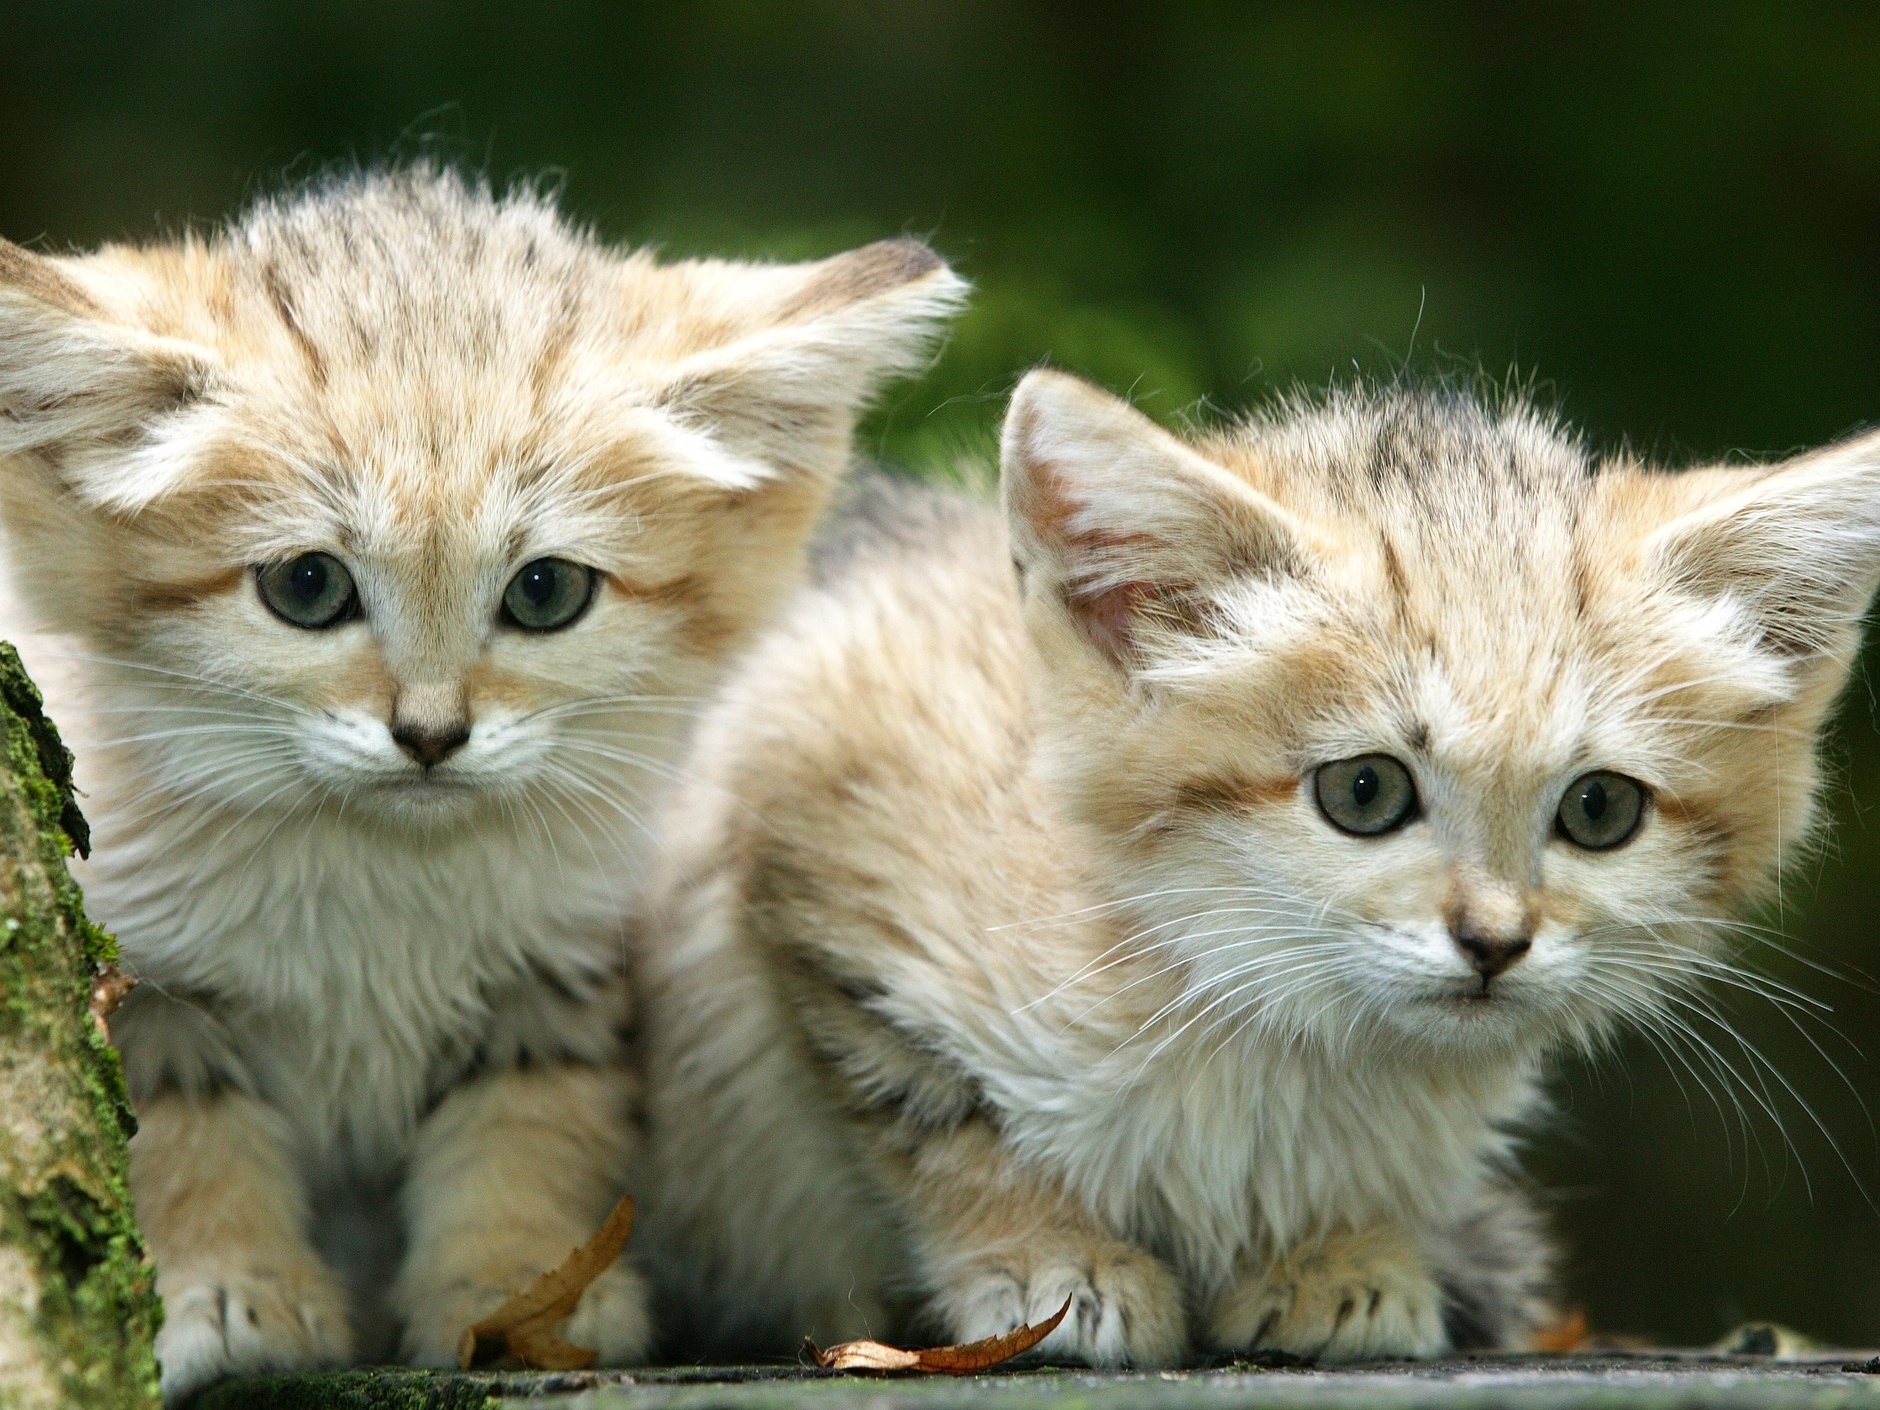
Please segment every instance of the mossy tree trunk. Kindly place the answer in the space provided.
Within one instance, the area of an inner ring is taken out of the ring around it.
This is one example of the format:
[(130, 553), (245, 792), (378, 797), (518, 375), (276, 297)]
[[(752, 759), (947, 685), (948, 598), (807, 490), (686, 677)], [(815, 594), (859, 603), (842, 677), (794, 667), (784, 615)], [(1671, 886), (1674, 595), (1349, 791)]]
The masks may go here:
[(87, 920), (64, 858), (87, 843), (85, 824), (70, 795), (70, 760), (14, 650), (0, 642), (0, 727), (5, 755), (0, 762), (0, 1410), (148, 1410), (159, 1403), (152, 1341), (159, 1317), (153, 1275), (134, 1223), (126, 1181), (126, 1140), (133, 1129), (119, 1063), (94, 1012), (94, 993), (110, 993), (114, 947), (109, 937)]

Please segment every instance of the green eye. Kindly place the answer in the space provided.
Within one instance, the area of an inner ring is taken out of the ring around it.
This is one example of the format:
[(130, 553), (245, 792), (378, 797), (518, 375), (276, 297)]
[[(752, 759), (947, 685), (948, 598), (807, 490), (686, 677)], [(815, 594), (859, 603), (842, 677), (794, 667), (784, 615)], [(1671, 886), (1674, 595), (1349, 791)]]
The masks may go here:
[(504, 615), (512, 624), (531, 632), (548, 632), (569, 626), (583, 614), (593, 597), (595, 573), (587, 567), (559, 558), (542, 558), (526, 564), (509, 583), (503, 598)]
[(1645, 786), (1624, 775), (1602, 771), (1586, 774), (1569, 785), (1559, 807), (1557, 818), (1559, 832), (1574, 844), (1594, 851), (1618, 847), (1631, 839), (1641, 822), (1645, 799)]
[(1357, 835), (1377, 835), (1400, 827), (1415, 814), (1417, 799), (1414, 783), (1406, 767), (1389, 755), (1373, 754), (1325, 764), (1314, 775), (1315, 796), (1322, 812), (1337, 828)]
[(309, 552), (284, 562), (260, 567), (256, 571), (258, 590), (264, 602), (279, 618), (304, 629), (324, 629), (352, 619), (359, 614), (356, 587), (348, 570), (337, 558), (322, 552)]

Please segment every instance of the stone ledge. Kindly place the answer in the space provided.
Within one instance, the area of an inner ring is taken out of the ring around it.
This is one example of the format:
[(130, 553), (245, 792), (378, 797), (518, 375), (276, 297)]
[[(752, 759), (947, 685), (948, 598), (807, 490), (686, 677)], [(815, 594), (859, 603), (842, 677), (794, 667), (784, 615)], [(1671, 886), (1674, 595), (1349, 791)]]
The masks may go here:
[(224, 1383), (198, 1397), (189, 1410), (661, 1410), (1053, 1410), (1420, 1410), (1564, 1410), (1648, 1407), (1652, 1410), (1880, 1407), (1880, 1359), (1869, 1352), (1840, 1352), (1790, 1360), (1695, 1353), (1479, 1357), (1431, 1363), (1393, 1363), (1347, 1369), (1231, 1367), (1217, 1370), (1152, 1373), (1108, 1373), (1045, 1368), (961, 1378), (876, 1378), (785, 1367), (675, 1368), (633, 1371), (463, 1374), (387, 1369), (255, 1378)]

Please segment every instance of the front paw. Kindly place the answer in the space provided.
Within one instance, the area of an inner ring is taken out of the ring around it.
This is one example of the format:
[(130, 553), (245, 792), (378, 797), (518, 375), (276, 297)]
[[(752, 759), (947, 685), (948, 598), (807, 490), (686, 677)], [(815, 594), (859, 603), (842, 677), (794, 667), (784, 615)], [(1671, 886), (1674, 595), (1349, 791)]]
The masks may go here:
[(329, 1270), (314, 1261), (275, 1268), (200, 1269), (158, 1278), (165, 1318), (155, 1345), (165, 1403), (175, 1403), (203, 1386), (230, 1375), (345, 1365), (352, 1357), (352, 1341), (344, 1292)]
[(1179, 1285), (1170, 1270), (1147, 1253), (1121, 1242), (1095, 1241), (1083, 1249), (1029, 1250), (1017, 1257), (988, 1259), (971, 1266), (934, 1300), (933, 1309), (956, 1341), (971, 1341), (1008, 1332), (1021, 1324), (1048, 1321), (1069, 1299), (1070, 1311), (1038, 1349), (1047, 1360), (1105, 1366), (1159, 1367), (1177, 1363), (1186, 1348), (1185, 1310)]
[(1448, 1350), (1440, 1289), (1412, 1241), (1397, 1231), (1384, 1230), (1337, 1237), (1242, 1278), (1216, 1305), (1207, 1321), (1211, 1345), (1233, 1351), (1276, 1351), (1303, 1358), (1337, 1362), (1436, 1356)]
[[(403, 1359), (414, 1365), (457, 1366), (463, 1333), (533, 1282), (542, 1269), (520, 1269), (508, 1275), (491, 1274), (475, 1282), (459, 1281), (431, 1288), (411, 1287), (400, 1298), (408, 1310), (402, 1348)], [(647, 1292), (643, 1277), (626, 1262), (615, 1262), (588, 1287), (557, 1335), (568, 1342), (596, 1351), (598, 1365), (613, 1366), (643, 1363), (652, 1337)]]

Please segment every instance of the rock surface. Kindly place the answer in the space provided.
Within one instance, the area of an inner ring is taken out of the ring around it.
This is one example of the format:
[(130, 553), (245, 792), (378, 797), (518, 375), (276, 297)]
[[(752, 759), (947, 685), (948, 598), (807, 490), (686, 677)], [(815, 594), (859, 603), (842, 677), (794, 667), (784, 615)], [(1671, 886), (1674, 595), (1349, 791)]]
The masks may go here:
[(132, 1217), (126, 1182), (126, 1141), (133, 1128), (117, 1056), (92, 1012), (115, 994), (111, 938), (87, 921), (64, 858), (89, 840), (71, 794), (70, 760), (13, 648), (0, 643), (0, 725), (5, 757), (0, 770), (0, 1406), (7, 1410), (148, 1410), (158, 1404), (152, 1342), (159, 1315), (152, 1273)]
[(1108, 1373), (1044, 1369), (958, 1378), (877, 1378), (773, 1367), (689, 1368), (627, 1372), (467, 1375), (390, 1370), (263, 1378), (222, 1384), (201, 1397), (191, 1410), (649, 1410), (1090, 1410), (1514, 1410), (1714, 1407), (1720, 1409), (1880, 1407), (1880, 1357), (1841, 1351), (1801, 1362), (1701, 1354), (1499, 1357), (1335, 1370), (1240, 1367), (1194, 1372)]

